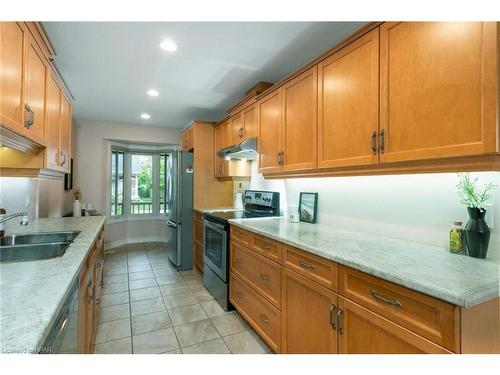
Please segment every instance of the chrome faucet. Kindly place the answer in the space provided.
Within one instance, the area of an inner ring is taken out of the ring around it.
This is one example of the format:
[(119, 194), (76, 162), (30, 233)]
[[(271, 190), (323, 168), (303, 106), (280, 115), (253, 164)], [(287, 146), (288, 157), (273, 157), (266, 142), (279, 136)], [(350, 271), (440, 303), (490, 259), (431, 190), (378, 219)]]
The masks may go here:
[(27, 212), (19, 212), (17, 213), (16, 213), (4, 216), (5, 217), (0, 218), (0, 224), (4, 223), (7, 221), (17, 217), (21, 217), (22, 215), (22, 221), (21, 219), (20, 225), (26, 226), (27, 224), (28, 226), (28, 216)]

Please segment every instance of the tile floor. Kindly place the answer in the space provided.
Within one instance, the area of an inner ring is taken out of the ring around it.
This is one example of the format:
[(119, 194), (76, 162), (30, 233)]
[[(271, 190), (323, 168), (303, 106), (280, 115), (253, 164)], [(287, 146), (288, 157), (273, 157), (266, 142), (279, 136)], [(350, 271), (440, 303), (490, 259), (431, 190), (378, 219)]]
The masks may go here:
[(99, 313), (94, 353), (132, 354), (136, 353), (201, 354), (230, 354), (258, 354), (271, 352), (267, 346), (243, 320), (236, 312), (225, 312), (213, 298), (203, 285), (201, 273), (194, 271), (177, 272), (168, 260), (164, 244), (160, 243), (141, 243), (121, 247), (106, 252), (104, 272), (104, 286)]

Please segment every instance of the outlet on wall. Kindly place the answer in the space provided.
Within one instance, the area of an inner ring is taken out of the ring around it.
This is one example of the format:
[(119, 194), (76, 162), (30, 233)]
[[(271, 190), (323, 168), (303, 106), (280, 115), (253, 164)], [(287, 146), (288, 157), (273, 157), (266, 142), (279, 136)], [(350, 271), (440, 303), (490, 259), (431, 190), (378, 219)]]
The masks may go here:
[(492, 229), (494, 228), (494, 222), (493, 209), (493, 205), (491, 204), (484, 204), (484, 207), (486, 210), (485, 220), (489, 228)]

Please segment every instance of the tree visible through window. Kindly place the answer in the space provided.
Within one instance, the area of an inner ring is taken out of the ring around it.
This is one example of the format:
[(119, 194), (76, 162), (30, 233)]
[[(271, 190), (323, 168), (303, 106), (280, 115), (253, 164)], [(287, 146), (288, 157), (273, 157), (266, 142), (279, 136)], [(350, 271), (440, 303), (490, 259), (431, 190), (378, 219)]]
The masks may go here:
[(153, 195), (153, 155), (131, 154), (131, 188), (130, 211), (131, 214), (151, 214), (153, 211), (153, 205), (152, 201)]
[(164, 152), (131, 152), (112, 149), (111, 161), (110, 214), (113, 217), (127, 215), (163, 214), (166, 213), (167, 198), (166, 189), (166, 178), (168, 165), (167, 161), (171, 154)]

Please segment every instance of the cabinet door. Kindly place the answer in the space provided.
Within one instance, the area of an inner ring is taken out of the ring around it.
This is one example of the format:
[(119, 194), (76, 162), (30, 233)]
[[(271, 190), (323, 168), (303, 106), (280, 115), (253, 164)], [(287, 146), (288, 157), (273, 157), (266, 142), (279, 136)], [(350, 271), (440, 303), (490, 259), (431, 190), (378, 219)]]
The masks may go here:
[(45, 136), (47, 145), (46, 152), (47, 168), (59, 168), (59, 149), (60, 127), (60, 115), (61, 95), (61, 91), (55, 80), (50, 73), (47, 73), (46, 104), (46, 134)]
[(284, 353), (307, 353), (311, 354), (330, 353), (337, 353), (337, 332), (336, 328), (337, 294), (283, 267), (282, 276), (282, 349)]
[(87, 325), (86, 314), (87, 307), (88, 289), (87, 285), (88, 283), (88, 271), (84, 265), (84, 270), (82, 270), (79, 276), (78, 304), (78, 353), (82, 354), (86, 353), (87, 349), (87, 342), (86, 338), (87, 334), (87, 330), (86, 323)]
[(61, 112), (60, 135), (60, 160), (59, 165), (66, 170), (69, 170), (70, 167), (71, 149), (72, 119), (71, 118), (71, 106), (69, 102), (64, 95), (61, 95)]
[(496, 23), (404, 22), (400, 23), (386, 23), (380, 26), (380, 80), (381, 132), (385, 133), (384, 149), (380, 157), (383, 162), (424, 159), (478, 154), (496, 151), (496, 115), (497, 57), (496, 53), (497, 28)]
[(93, 353), (93, 348), (94, 336), (96, 329), (96, 318), (95, 299), (96, 295), (95, 276), (95, 266), (96, 260), (94, 255), (89, 267), (88, 272), (88, 276), (87, 289), (88, 297), (86, 303), (86, 339), (87, 353)]
[(282, 110), (280, 89), (279, 89), (258, 101), (258, 119), (259, 135), (258, 139), (259, 159), (259, 169), (260, 173), (277, 172), (281, 171), (280, 157), (281, 147), (281, 132)]
[(326, 168), (343, 166), (372, 164), (378, 162), (376, 143), (379, 113), (378, 103), (379, 89), (379, 30), (375, 29), (318, 64), (319, 103), (318, 108), (318, 168)]
[(215, 160), (214, 165), (215, 169), (214, 170), (214, 176), (216, 177), (220, 177), (222, 173), (222, 169), (221, 164), (223, 161), (223, 159), (217, 155), (218, 151), (223, 148), (223, 131), (225, 130), (222, 125), (218, 125), (214, 130), (214, 149), (215, 153), (214, 156)]
[(24, 109), (23, 96), (23, 79), (24, 55), (25, 33), (21, 25), (15, 22), (0, 22), (0, 121), (1, 124), (21, 134), (25, 134), (25, 129), (23, 123), (23, 113)]
[(28, 43), (26, 53), (25, 84), (25, 103), (31, 108), (31, 114), (24, 110), (24, 121), (32, 118), (33, 122), (29, 127), (26, 134), (29, 138), (39, 143), (45, 144), (44, 134), (45, 130), (45, 91), (46, 67), (43, 55), (35, 40), (31, 37), (27, 37)]
[(240, 113), (230, 117), (231, 137), (231, 144), (238, 144), (244, 139), (243, 136), (244, 132), (243, 123), (243, 117), (241, 111)]
[(339, 334), (339, 354), (418, 354), (431, 353), (435, 354), (446, 353), (452, 353), (445, 349), (396, 324), (345, 298), (338, 296), (340, 316), (337, 323)]
[(228, 120), (221, 124), (222, 131), (221, 129), (222, 135), (222, 148), (224, 148), (228, 147), (232, 145), (232, 134), (231, 130), (230, 121)]
[(243, 139), (249, 139), (247, 138), (257, 137), (258, 130), (257, 125), (256, 105), (252, 105), (242, 111), (243, 121)]
[(288, 83), (282, 88), (283, 104), (282, 149), (284, 156), (283, 171), (303, 170), (315, 168), (317, 163), (317, 67), (315, 66), (294, 79)]

